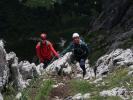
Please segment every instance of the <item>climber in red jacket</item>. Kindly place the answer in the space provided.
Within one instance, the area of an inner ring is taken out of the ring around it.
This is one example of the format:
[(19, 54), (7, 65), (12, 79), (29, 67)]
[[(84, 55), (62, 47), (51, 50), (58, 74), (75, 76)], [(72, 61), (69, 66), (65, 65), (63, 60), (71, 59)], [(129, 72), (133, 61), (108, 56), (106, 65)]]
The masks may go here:
[(46, 39), (46, 35), (47, 34), (43, 33), (39, 36), (41, 37), (41, 41), (37, 43), (36, 48), (36, 52), (38, 59), (39, 57), (40, 62), (44, 63), (44, 68), (46, 68), (48, 64), (49, 64), (53, 57), (53, 56), (57, 56), (55, 57), (59, 58), (59, 54), (57, 53), (53, 47), (51, 42), (47, 40)]

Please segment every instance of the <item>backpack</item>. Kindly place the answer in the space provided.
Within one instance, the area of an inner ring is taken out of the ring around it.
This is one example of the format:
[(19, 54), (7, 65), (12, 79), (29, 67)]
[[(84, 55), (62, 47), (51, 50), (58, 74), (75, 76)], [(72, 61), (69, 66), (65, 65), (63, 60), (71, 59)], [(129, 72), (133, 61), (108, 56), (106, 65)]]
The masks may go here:
[(86, 43), (87, 47), (89, 53), (91, 53), (91, 47), (89, 43)]
[[(40, 47), (43, 48), (43, 43), (42, 42), (44, 41), (40, 41)], [(46, 39), (46, 45), (47, 47), (49, 43)]]
[[(43, 43), (42, 42), (44, 41), (40, 41), (40, 53), (42, 57), (41, 51), (43, 47)], [(47, 46), (48, 46), (49, 42), (49, 41), (46, 40), (46, 46)], [(46, 48), (48, 48), (48, 50), (50, 50), (49, 47)]]
[(90, 54), (92, 50), (91, 51), (91, 47), (90, 44), (85, 42), (83, 38), (84, 37), (79, 38), (82, 40), (82, 43), (83, 41), (86, 46), (88, 50), (89, 55)]

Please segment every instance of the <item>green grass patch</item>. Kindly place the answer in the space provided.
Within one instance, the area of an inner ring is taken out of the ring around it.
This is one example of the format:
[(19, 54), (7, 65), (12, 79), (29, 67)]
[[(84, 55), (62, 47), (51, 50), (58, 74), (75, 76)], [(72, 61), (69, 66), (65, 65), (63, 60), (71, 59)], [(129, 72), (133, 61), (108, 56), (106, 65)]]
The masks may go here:
[[(94, 84), (89, 82), (85, 80), (78, 80), (74, 79), (67, 81), (67, 83), (68, 91), (67, 89), (68, 95), (72, 96), (78, 93), (84, 94), (86, 93), (90, 93), (91, 95), (91, 99), (88, 100), (121, 100), (121, 98), (116, 96), (106, 96), (108, 97), (99, 96), (99, 92), (103, 91), (104, 90), (110, 90), (116, 87), (120, 87), (124, 86), (127, 90), (128, 88), (130, 92), (133, 87), (133, 78), (131, 76), (127, 75), (128, 73), (128, 68), (127, 68), (123, 66), (123, 67), (118, 68), (114, 71), (110, 72), (107, 76), (108, 77), (103, 78), (103, 82), (105, 82), (105, 85), (102, 85), (101, 82), (97, 83), (101, 85), (97, 86), (96, 85), (98, 84)], [(30, 91), (30, 96), (29, 94), (27, 99), (22, 99), (25, 100), (47, 100), (49, 98), (52, 88), (51, 86), (55, 83), (51, 80), (47, 80), (43, 82), (40, 79), (40, 84), (39, 81), (35, 85), (37, 89), (35, 89), (35, 96), (33, 91)]]
[(30, 99), (33, 88), (37, 90), (40, 85), (39, 81), (38, 83), (39, 79), (40, 78), (36, 79), (38, 78), (33, 78), (30, 83), (30, 85), (25, 88), (22, 92), (22, 95), (21, 100), (32, 100)]
[(16, 87), (12, 84), (14, 83), (10, 83), (6, 84), (6, 85), (2, 91), (2, 93), (4, 100), (13, 100), (10, 98), (15, 98), (16, 92), (17, 94), (17, 90)]
[(116, 87), (120, 87), (124, 86), (125, 88), (129, 89), (133, 88), (133, 78), (131, 76), (127, 75), (128, 73), (128, 68), (120, 68), (116, 70), (111, 73), (108, 74), (107, 77), (103, 78), (103, 82), (105, 82), (105, 85), (101, 85), (97, 87), (97, 91), (99, 91), (99, 92), (103, 90), (109, 90)]
[(38, 93), (35, 98), (35, 100), (47, 100), (48, 99), (48, 95), (50, 92), (52, 88), (52, 86), (54, 82), (51, 80), (48, 80), (44, 81), (42, 85), (40, 87), (38, 91)]
[(70, 88), (70, 92), (73, 96), (74, 95), (77, 93), (83, 93), (81, 94), (92, 92), (90, 91), (94, 91), (94, 89), (95, 89), (93, 84), (91, 84), (88, 82), (84, 80), (72, 80), (69, 82)]
[[(108, 74), (107, 77), (103, 78), (103, 80), (105, 83), (105, 85), (103, 85), (100, 83), (102, 82), (97, 83), (101, 85), (97, 86), (96, 85), (98, 84), (95, 84), (89, 83), (88, 81), (84, 80), (73, 80), (69, 81), (70, 90), (69, 94), (70, 92), (70, 95), (74, 95), (78, 93), (83, 93), (81, 94), (90, 93), (91, 95), (91, 99), (88, 100), (121, 100), (121, 98), (116, 96), (106, 96), (108, 97), (99, 96), (99, 92), (103, 91), (104, 90), (110, 90), (116, 87), (121, 87), (123, 86), (128, 89), (132, 89), (133, 87), (133, 79), (132, 77), (127, 75), (128, 73), (128, 68), (124, 68), (126, 67), (122, 68), (119, 68), (117, 69), (113, 72)], [(127, 85), (127, 81), (129, 84), (131, 85)]]
[(47, 80), (43, 81), (41, 80), (35, 83), (35, 84), (30, 87), (27, 87), (26, 90), (24, 90), (22, 94), (23, 94), (20, 100), (47, 100), (48, 99), (48, 95), (52, 88), (53, 81), (51, 80)]
[(107, 83), (107, 85), (106, 83), (107, 87), (111, 89), (112, 88), (116, 87), (120, 87), (124, 86), (127, 87), (127, 82), (129, 82), (129, 84), (133, 84), (133, 78), (132, 77), (127, 75), (128, 73), (128, 68), (120, 68), (116, 70), (109, 74), (107, 78), (105, 78), (104, 82)]
[[(45, 77), (43, 76), (39, 76), (41, 77), (34, 78), (31, 80), (30, 85), (25, 88), (22, 92), (22, 96), (20, 100), (40, 100), (37, 98), (42, 98), (40, 97), (44, 94), (45, 95), (47, 94), (41, 91), (45, 90), (43, 91), (46, 91), (48, 94), (50, 86), (53, 82), (53, 81), (48, 78), (48, 75), (47, 78), (48, 80), (43, 81), (44, 78), (45, 80)], [(42, 95), (41, 93), (42, 92)]]
[(109, 96), (105, 97), (99, 96), (99, 92), (103, 91), (104, 90), (110, 90), (116, 87), (120, 87), (124, 86), (127, 90), (131, 91), (133, 87), (133, 78), (131, 76), (127, 75), (128, 73), (128, 68), (124, 67), (124, 68), (122, 67), (117, 69), (111, 73), (108, 74), (107, 77), (103, 78), (103, 82), (106, 84), (104, 85), (103, 86), (100, 81), (98, 84), (101, 84), (100, 86), (94, 87), (93, 88), (92, 90), (94, 90), (90, 92), (91, 94), (91, 99), (88, 100), (123, 100), (119, 97), (115, 96)]

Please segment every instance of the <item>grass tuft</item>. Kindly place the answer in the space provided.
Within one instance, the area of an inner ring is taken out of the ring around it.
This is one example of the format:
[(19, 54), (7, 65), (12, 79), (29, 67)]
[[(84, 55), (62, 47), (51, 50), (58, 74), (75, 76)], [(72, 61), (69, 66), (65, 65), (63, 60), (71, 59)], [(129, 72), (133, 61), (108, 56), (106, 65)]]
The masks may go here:
[(52, 86), (54, 82), (51, 80), (48, 80), (44, 81), (44, 82), (40, 87), (38, 91), (38, 94), (36, 95), (35, 100), (47, 100), (48, 98), (48, 96), (51, 90), (52, 90)]

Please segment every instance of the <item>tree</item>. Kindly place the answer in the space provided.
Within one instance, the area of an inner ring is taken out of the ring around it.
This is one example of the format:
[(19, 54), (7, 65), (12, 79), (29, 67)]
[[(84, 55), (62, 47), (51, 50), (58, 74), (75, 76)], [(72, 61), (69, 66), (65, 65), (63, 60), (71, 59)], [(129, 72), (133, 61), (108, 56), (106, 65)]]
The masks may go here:
[(23, 3), (27, 6), (30, 7), (44, 7), (48, 8), (48, 9), (53, 7), (55, 3), (60, 3), (62, 1), (60, 0), (27, 0)]

